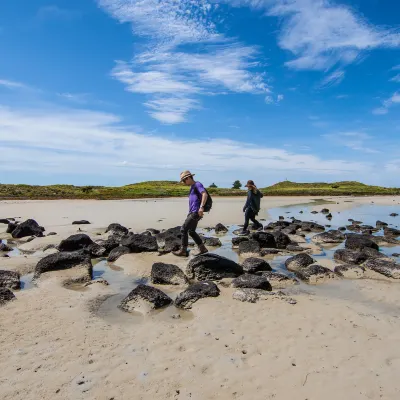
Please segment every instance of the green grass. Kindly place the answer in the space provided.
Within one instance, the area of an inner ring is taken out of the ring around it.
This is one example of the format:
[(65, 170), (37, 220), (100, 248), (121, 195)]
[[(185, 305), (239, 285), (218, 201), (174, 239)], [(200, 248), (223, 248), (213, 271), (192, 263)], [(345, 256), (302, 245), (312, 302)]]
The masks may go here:
[[(97, 199), (101, 200), (112, 199), (125, 199), (167, 197), (182, 197), (188, 195), (188, 187), (180, 183), (172, 181), (149, 181), (118, 187), (88, 186), (59, 185), (41, 186), (0, 184), (0, 199)], [(324, 196), (347, 195), (400, 195), (400, 189), (366, 185), (358, 182), (349, 181), (330, 183), (299, 183), (284, 181), (268, 187), (261, 189), (265, 196)], [(214, 196), (244, 196), (247, 191), (223, 188), (209, 188), (209, 193)]]

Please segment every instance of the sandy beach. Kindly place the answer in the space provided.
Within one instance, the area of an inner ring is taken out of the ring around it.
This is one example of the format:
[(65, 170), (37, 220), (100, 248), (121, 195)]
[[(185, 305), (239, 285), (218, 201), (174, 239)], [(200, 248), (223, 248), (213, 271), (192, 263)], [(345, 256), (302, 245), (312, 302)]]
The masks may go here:
[[(102, 305), (115, 293), (115, 288), (98, 283), (75, 291), (62, 286), (69, 271), (46, 273), (34, 288), (14, 292), (17, 299), (0, 308), (0, 398), (5, 400), (50, 399), (94, 399), (98, 400), (147, 399), (205, 400), (217, 399), (286, 400), (375, 399), (394, 400), (400, 398), (400, 318), (400, 283), (383, 279), (340, 280), (317, 286), (302, 284), (289, 289), (288, 294), (298, 302), (293, 304), (272, 297), (253, 304), (232, 299), (233, 288), (220, 285), (220, 297), (201, 299), (177, 320), (169, 312), (134, 318), (123, 312), (109, 316)], [(163, 229), (181, 225), (187, 210), (187, 199), (147, 200), (129, 201), (0, 201), (0, 218), (36, 219), (48, 232), (55, 231), (57, 235), (34, 239), (28, 243), (20, 243), (21, 257), (0, 258), (0, 269), (17, 271), (24, 275), (32, 273), (47, 244), (56, 244), (79, 229), (94, 238), (104, 238), (105, 228), (111, 223), (119, 223), (136, 232), (149, 228)], [(128, 254), (120, 258), (113, 267), (120, 272), (121, 285), (129, 285), (132, 277), (149, 275), (153, 261), (160, 261), (175, 264), (184, 270), (188, 260), (153, 254)], [(215, 198), (212, 212), (203, 219), (200, 227), (214, 226), (218, 221), (229, 226), (243, 223), (243, 198)], [(400, 197), (324, 198), (334, 216), (362, 205), (391, 206), (400, 204)], [(265, 198), (259, 218), (270, 221), (272, 208), (294, 205), (304, 205), (304, 220), (311, 219), (309, 211), (321, 209), (321, 205), (306, 206), (315, 199), (308, 197)], [(73, 220), (90, 220), (90, 225), (72, 226)], [(6, 225), (0, 225), (0, 238), (7, 240)]]

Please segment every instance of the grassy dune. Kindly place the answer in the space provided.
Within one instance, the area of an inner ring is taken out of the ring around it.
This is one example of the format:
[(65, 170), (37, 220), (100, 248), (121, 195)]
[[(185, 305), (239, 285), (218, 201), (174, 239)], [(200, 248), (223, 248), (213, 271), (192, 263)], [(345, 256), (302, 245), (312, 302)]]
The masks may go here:
[[(86, 186), (83, 187), (70, 185), (54, 185), (46, 186), (16, 185), (0, 184), (0, 199), (97, 199), (101, 200), (110, 199), (127, 199), (142, 198), (165, 197), (176, 197), (187, 196), (188, 192), (188, 188), (181, 183), (170, 181), (149, 181), (118, 187)], [(357, 195), (400, 195), (400, 189), (366, 185), (358, 182), (348, 181), (332, 183), (298, 183), (286, 181), (261, 189), (265, 196), (297, 196), (301, 195), (310, 196), (314, 196)], [(222, 188), (209, 188), (209, 193), (215, 196), (243, 196), (247, 192), (240, 190)]]

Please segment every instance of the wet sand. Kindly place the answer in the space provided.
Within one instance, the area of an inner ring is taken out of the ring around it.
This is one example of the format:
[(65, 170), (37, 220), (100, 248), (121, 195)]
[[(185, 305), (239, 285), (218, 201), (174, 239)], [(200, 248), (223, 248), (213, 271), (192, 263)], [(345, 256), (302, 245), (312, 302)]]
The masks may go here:
[[(233, 289), (221, 287), (221, 297), (202, 299), (194, 305), (191, 313), (174, 320), (169, 313), (136, 319), (125, 313), (112, 314), (104, 301), (112, 303), (115, 287), (95, 283), (82, 290), (69, 290), (61, 285), (67, 273), (55, 271), (39, 282), (38, 287), (15, 292), (17, 300), (0, 308), (0, 399), (105, 399), (186, 399), (302, 399), (398, 399), (400, 395), (400, 353), (399, 316), (400, 284), (381, 280), (366, 280), (333, 282), (316, 287), (303, 284), (292, 288), (288, 293), (297, 300), (296, 306), (273, 298), (253, 304), (232, 300)], [(40, 252), (14, 259), (0, 258), (0, 269), (31, 271), (41, 254), (42, 242), (58, 244), (62, 238), (76, 232), (78, 227), (70, 225), (73, 220), (88, 219), (93, 225), (80, 226), (96, 239), (109, 223), (118, 222), (137, 231), (147, 228), (166, 228), (180, 224), (185, 215), (187, 202), (184, 198), (152, 201), (62, 201), (0, 202), (0, 217), (34, 218), (49, 231), (56, 231), (58, 235), (25, 243), (25, 250)], [(129, 283), (137, 275), (146, 276), (153, 261), (173, 262), (173, 256), (125, 255), (116, 264), (122, 274), (121, 283), (124, 290), (129, 290)], [(229, 224), (243, 223), (241, 209), (244, 199), (215, 199), (215, 208), (202, 222), (202, 227), (211, 226), (218, 222)], [(337, 213), (358, 205), (374, 204), (391, 205), (400, 203), (400, 197), (353, 198), (336, 198), (326, 207)], [(268, 209), (279, 206), (310, 203), (310, 198), (267, 198), (260, 217), (268, 219)], [(308, 207), (301, 219), (311, 219), (309, 212), (322, 206)], [(175, 263), (184, 268), (185, 261), (177, 259)]]

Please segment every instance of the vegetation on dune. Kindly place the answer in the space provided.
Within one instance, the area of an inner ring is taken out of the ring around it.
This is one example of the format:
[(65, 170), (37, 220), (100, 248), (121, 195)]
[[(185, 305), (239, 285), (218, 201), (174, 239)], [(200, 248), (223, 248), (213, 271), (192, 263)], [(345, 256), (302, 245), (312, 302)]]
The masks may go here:
[[(101, 200), (112, 199), (125, 199), (188, 196), (188, 187), (178, 182), (170, 181), (149, 181), (118, 187), (88, 186), (59, 185), (41, 186), (0, 184), (0, 199), (97, 199)], [(400, 189), (366, 185), (358, 182), (349, 181), (330, 183), (299, 183), (284, 181), (265, 188), (259, 189), (267, 196), (296, 196), (300, 195), (315, 196), (356, 195), (400, 195)], [(247, 191), (236, 189), (218, 188), (211, 184), (207, 191), (214, 196), (240, 196), (245, 195)]]

